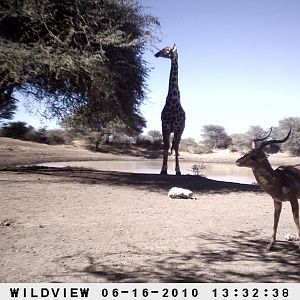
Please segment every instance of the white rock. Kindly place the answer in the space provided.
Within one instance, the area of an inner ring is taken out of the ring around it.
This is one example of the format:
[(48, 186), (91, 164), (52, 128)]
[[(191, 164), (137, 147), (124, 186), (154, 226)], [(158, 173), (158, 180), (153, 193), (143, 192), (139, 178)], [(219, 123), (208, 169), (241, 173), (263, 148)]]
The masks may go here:
[(187, 189), (180, 188), (176, 187), (172, 187), (168, 193), (168, 196), (171, 198), (176, 198), (191, 199), (193, 195), (193, 192)]
[(297, 241), (300, 239), (298, 237), (292, 234), (286, 234), (285, 237), (286, 240), (289, 241)]

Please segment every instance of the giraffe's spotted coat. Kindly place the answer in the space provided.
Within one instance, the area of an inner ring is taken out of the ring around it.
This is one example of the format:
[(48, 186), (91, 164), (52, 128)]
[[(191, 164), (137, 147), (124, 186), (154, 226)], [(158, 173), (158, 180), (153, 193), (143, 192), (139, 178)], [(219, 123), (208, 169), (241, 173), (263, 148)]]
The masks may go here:
[(166, 102), (161, 114), (162, 127), (162, 131), (164, 144), (164, 154), (163, 163), (161, 171), (161, 174), (167, 174), (167, 170), (168, 152), (170, 145), (170, 137), (171, 133), (174, 133), (174, 139), (172, 145), (172, 151), (174, 147), (175, 152), (176, 164), (175, 170), (177, 175), (181, 175), (179, 164), (179, 145), (181, 138), (183, 132), (185, 127), (185, 112), (182, 107), (180, 101), (180, 95), (178, 83), (178, 55), (177, 50), (175, 45), (164, 48), (154, 56), (159, 57), (169, 58), (171, 61), (171, 68), (169, 82), (169, 88), (167, 97)]

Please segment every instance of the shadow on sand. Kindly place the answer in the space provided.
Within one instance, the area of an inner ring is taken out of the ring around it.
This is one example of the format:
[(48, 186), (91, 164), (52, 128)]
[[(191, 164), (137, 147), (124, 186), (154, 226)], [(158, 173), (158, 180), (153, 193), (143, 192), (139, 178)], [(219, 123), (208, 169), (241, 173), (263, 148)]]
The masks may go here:
[[(119, 251), (104, 252), (95, 245), (92, 253), (88, 250), (68, 256), (58, 258), (55, 262), (63, 270), (61, 274), (57, 273), (53, 275), (44, 275), (47, 281), (58, 282), (65, 282), (65, 278), (76, 278), (83, 282), (182, 282), (300, 282), (300, 276), (299, 261), (300, 257), (296, 244), (280, 240), (276, 245), (275, 250), (271, 252), (265, 250), (269, 239), (262, 239), (262, 233), (254, 230), (249, 232), (238, 231), (229, 236), (212, 236), (207, 233), (200, 233), (186, 238), (195, 245), (191, 251), (169, 250), (159, 251), (160, 247), (146, 248), (137, 247), (129, 242)], [(141, 189), (158, 192), (167, 190), (174, 185), (190, 189), (194, 192), (203, 193), (213, 193), (246, 192), (261, 193), (261, 189), (257, 186), (222, 182), (212, 180), (199, 176), (172, 176), (99, 171), (86, 169), (70, 168), (26, 167), (20, 167), (1, 170), (25, 174), (39, 174), (39, 184), (46, 184), (50, 181), (59, 183), (68, 182), (83, 184), (99, 184), (135, 187)], [(23, 175), (22, 181), (26, 180)], [(32, 181), (32, 177), (27, 180)]]
[[(57, 182), (77, 182), (81, 184), (100, 184), (137, 187), (140, 189), (145, 189), (149, 191), (154, 191), (158, 192), (168, 190), (175, 186), (192, 190), (193, 192), (210, 193), (249, 192), (261, 192), (260, 186), (225, 182), (212, 180), (201, 176), (185, 175), (180, 176), (170, 175), (136, 173), (132, 173), (109, 171), (103, 171), (84, 168), (69, 167), (61, 168), (37, 166), (30, 166), (28, 167), (14, 167), (2, 169), (2, 171), (7, 171), (20, 173), (37, 174), (53, 177), (53, 180), (58, 179)], [(43, 178), (39, 178), (39, 183), (42, 183)]]
[[(129, 250), (118, 253), (101, 253), (98, 258), (85, 253), (59, 258), (56, 263), (64, 266), (66, 274), (71, 274), (83, 281), (87, 279), (104, 282), (281, 282), (299, 282), (300, 278), (299, 263), (300, 255), (295, 244), (288, 242), (279, 242), (273, 252), (265, 251), (266, 242), (256, 241), (257, 231), (250, 232), (236, 232), (235, 236), (225, 237), (212, 237), (206, 234), (200, 234), (194, 237), (198, 241), (196, 250), (184, 253), (175, 251), (167, 253), (153, 252), (127, 245)], [(78, 263), (86, 265), (82, 268), (78, 268)], [(132, 261), (140, 262), (133, 266)]]

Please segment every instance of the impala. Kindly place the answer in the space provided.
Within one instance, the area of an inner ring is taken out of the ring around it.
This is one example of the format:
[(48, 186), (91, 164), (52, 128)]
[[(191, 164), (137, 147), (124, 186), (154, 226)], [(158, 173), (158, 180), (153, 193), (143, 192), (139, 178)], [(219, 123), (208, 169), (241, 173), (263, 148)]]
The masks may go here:
[[(298, 199), (300, 195), (300, 165), (288, 166), (290, 165), (283, 165), (274, 170), (271, 166), (266, 155), (263, 150), (268, 145), (286, 142), (290, 136), (291, 132), (291, 128), (286, 137), (281, 140), (265, 140), (269, 137), (270, 133), (265, 138), (253, 140), (253, 149), (236, 161), (237, 166), (251, 168), (259, 186), (274, 199), (274, 221), (273, 232), (270, 243), (267, 248), (268, 250), (272, 249), (276, 241), (276, 235), (280, 216), (282, 208), (282, 202), (289, 201), (291, 205), (294, 221), (297, 228), (299, 239), (300, 241), (299, 208)], [(300, 249), (300, 243), (299, 245), (299, 251)]]

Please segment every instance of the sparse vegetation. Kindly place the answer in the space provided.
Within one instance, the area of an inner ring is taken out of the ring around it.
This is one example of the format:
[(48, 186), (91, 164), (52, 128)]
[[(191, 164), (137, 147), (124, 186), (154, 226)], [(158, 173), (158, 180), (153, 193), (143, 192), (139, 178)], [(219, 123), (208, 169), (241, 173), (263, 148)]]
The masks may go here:
[(276, 131), (276, 136), (279, 137), (285, 136), (289, 129), (290, 128), (292, 128), (292, 134), (289, 140), (282, 147), (283, 151), (288, 151), (291, 155), (298, 156), (300, 155), (300, 117), (289, 117), (291, 118), (286, 118), (279, 121), (279, 126)]
[[(102, 144), (113, 144), (117, 145), (124, 144), (129, 144), (152, 150), (162, 150), (163, 145), (161, 132), (157, 130), (151, 130), (145, 135), (133, 130), (121, 122), (109, 122), (104, 129), (100, 127), (98, 131), (86, 131), (85, 129), (64, 127), (64, 129), (56, 130), (48, 130), (44, 128), (37, 130), (24, 122), (14, 122), (4, 123), (0, 130), (0, 135), (2, 136), (48, 144), (69, 144), (76, 138), (87, 141), (90, 149), (98, 151)], [(206, 133), (206, 140), (198, 142), (192, 138), (186, 138), (181, 140), (180, 147), (180, 151), (195, 154), (204, 154), (211, 153), (216, 149), (222, 149), (226, 148), (233, 152), (247, 152), (251, 147), (251, 143), (252, 139), (266, 136), (270, 129), (264, 129), (259, 126), (251, 126), (247, 132), (236, 134), (229, 136), (222, 126), (213, 125), (203, 126)], [(282, 150), (292, 155), (296, 156), (300, 156), (300, 118), (287, 118), (279, 121), (279, 127), (274, 127), (270, 138), (278, 139), (285, 135), (291, 127), (292, 129), (292, 134), (288, 142), (287, 141), (281, 149), (279, 145), (271, 145), (266, 147), (266, 152), (271, 153), (276, 153)]]
[(191, 171), (192, 169), (193, 175), (198, 176), (205, 176), (202, 174), (202, 170), (206, 169), (206, 165), (205, 164), (201, 162), (202, 163), (195, 164), (193, 165)]
[[(292, 134), (289, 140), (284, 145), (280, 146), (277, 144), (270, 145), (265, 148), (266, 153), (276, 153), (282, 150), (287, 152), (292, 155), (296, 156), (300, 155), (300, 117), (292, 117), (290, 118), (286, 118), (279, 121), (279, 126), (273, 128), (270, 138), (275, 139), (279, 139), (287, 133), (290, 128), (292, 129)], [(230, 151), (233, 152), (239, 151), (240, 152), (245, 152), (251, 149), (251, 143), (252, 139), (259, 138), (266, 136), (270, 129), (271, 128), (264, 129), (260, 126), (251, 126), (247, 132), (243, 134), (233, 134), (231, 137), (231, 143), (229, 147)]]
[(8, 123), (5, 123), (2, 127), (0, 131), (0, 136), (23, 140), (30, 141), (52, 145), (64, 144), (68, 144), (71, 142), (72, 138), (71, 134), (64, 130), (54, 129), (56, 130), (47, 130), (46, 128), (42, 128), (38, 130), (36, 130), (25, 122), (12, 122)]
[(217, 149), (227, 149), (231, 142), (231, 138), (229, 136), (226, 132), (224, 127), (223, 126), (215, 125), (206, 125), (204, 126), (203, 127), (203, 134), (201, 134), (201, 135), (203, 139), (203, 144), (209, 148), (212, 149), (216, 148)]

